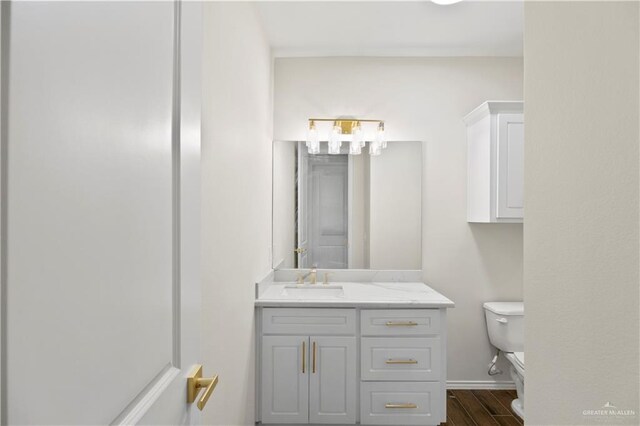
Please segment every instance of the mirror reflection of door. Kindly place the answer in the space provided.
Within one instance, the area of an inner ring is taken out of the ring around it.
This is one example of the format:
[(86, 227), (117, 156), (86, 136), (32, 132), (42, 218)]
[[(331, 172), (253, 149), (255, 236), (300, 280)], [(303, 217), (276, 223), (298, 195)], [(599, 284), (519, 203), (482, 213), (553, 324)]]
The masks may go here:
[(298, 201), (298, 242), (297, 246), (298, 260), (298, 267), (305, 268), (313, 266), (320, 268), (337, 269), (343, 269), (348, 267), (348, 233), (349, 163), (347, 154), (334, 155), (322, 154), (309, 156), (303, 149), (299, 150), (297, 195)]
[(310, 240), (309, 245), (312, 264), (320, 268), (339, 269), (347, 268), (348, 226), (348, 159), (346, 154), (340, 155), (326, 155), (309, 156), (308, 185), (309, 210), (308, 227)]

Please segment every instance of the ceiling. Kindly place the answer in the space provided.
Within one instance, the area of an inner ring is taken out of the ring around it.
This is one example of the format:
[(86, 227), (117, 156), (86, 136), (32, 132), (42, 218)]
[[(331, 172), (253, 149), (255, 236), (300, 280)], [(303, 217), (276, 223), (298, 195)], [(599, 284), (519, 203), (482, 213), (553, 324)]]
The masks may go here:
[(256, 3), (264, 29), (276, 57), (347, 56), (523, 56), (523, 1), (490, 2), (466, 1), (450, 5), (438, 5), (429, 1), (359, 2), (262, 2)]

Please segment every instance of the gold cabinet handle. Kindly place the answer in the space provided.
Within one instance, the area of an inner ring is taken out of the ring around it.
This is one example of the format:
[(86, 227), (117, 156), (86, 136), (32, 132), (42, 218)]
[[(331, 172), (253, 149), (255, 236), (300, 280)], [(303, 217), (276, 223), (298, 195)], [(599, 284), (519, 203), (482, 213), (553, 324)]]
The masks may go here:
[(217, 375), (211, 378), (202, 378), (202, 365), (197, 365), (192, 374), (187, 377), (187, 403), (193, 403), (197, 397), (201, 389), (206, 389), (197, 403), (197, 407), (202, 411), (218, 383), (218, 377)]
[(411, 359), (388, 359), (384, 362), (387, 364), (417, 364), (418, 362), (417, 360)]
[(386, 326), (417, 326), (418, 324), (417, 322), (411, 321), (387, 321), (386, 324)]
[(394, 409), (413, 409), (417, 408), (417, 405), (412, 403), (405, 403), (399, 404), (387, 403), (386, 405), (385, 403), (385, 408)]
[(304, 340), (302, 343), (302, 373), (304, 374), (306, 371), (306, 343)]
[(313, 344), (312, 353), (312, 373), (316, 374), (316, 343), (314, 340)]

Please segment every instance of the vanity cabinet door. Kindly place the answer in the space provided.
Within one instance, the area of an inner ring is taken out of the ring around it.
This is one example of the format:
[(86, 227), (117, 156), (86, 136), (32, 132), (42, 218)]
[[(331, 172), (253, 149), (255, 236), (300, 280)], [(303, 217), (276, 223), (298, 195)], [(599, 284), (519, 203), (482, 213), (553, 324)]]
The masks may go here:
[(317, 337), (312, 336), (310, 340), (311, 346), (311, 358), (309, 398), (309, 422), (313, 424), (355, 424), (356, 420), (357, 373), (356, 342), (356, 337), (333, 337), (329, 336)]
[(309, 336), (263, 336), (262, 341), (262, 366), (261, 370), (262, 396), (262, 423), (266, 424), (303, 423), (308, 423), (309, 417), (309, 366)]

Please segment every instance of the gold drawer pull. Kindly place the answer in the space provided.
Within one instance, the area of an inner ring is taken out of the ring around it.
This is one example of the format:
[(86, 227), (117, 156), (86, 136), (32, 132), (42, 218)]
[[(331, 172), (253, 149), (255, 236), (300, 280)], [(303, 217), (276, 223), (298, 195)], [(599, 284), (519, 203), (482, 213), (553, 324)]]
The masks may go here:
[(304, 374), (306, 371), (306, 343), (304, 340), (302, 343), (302, 373)]
[(316, 374), (316, 343), (314, 340), (313, 345), (313, 347), (312, 352), (313, 350), (312, 365), (312, 373)]
[(411, 321), (387, 321), (386, 324), (386, 326), (417, 326), (418, 324), (417, 322)]
[(211, 378), (202, 378), (202, 365), (198, 365), (193, 372), (187, 379), (187, 402), (190, 403), (194, 402), (198, 395), (198, 394), (203, 387), (205, 390), (197, 403), (197, 407), (202, 411), (218, 383), (218, 377), (217, 375)]
[(388, 359), (384, 362), (387, 364), (417, 364), (418, 362), (417, 360), (411, 359)]
[(413, 409), (417, 408), (417, 405), (412, 403), (405, 403), (399, 404), (387, 403), (386, 405), (385, 403), (385, 408), (392, 409)]

